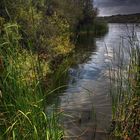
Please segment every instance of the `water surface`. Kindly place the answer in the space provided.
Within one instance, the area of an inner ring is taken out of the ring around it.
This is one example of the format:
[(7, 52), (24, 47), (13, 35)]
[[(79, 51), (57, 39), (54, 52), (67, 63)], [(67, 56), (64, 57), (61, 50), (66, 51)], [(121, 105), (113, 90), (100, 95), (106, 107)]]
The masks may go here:
[[(104, 37), (98, 38), (91, 37), (84, 40), (82, 37), (78, 46), (80, 50), (76, 52), (82, 56), (86, 55), (86, 57), (81, 57), (85, 59), (83, 59), (74, 65), (69, 69), (69, 77), (68, 86), (63, 93), (60, 94), (57, 98), (59, 101), (59, 108), (64, 111), (64, 117), (62, 123), (64, 127), (65, 131), (65, 139), (72, 140), (108, 140), (108, 131), (110, 126), (111, 120), (111, 100), (109, 94), (109, 85), (108, 73), (109, 65), (111, 65), (111, 60), (113, 57), (113, 50), (117, 51), (122, 42), (122, 38), (128, 37), (133, 29), (133, 25), (129, 24), (130, 25), (118, 24), (109, 24), (109, 31)], [(80, 57), (76, 58), (80, 60)], [(138, 36), (140, 35), (137, 31)]]

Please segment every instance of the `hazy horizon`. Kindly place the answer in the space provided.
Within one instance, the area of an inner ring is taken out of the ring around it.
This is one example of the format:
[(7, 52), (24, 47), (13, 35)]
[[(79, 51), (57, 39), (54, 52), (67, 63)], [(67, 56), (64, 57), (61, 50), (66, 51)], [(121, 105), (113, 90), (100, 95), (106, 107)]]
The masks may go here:
[(140, 13), (140, 0), (115, 0), (117, 1), (113, 0), (94, 0), (94, 4), (96, 8), (97, 7), (99, 10), (99, 16), (108, 16), (120, 14), (127, 14)]

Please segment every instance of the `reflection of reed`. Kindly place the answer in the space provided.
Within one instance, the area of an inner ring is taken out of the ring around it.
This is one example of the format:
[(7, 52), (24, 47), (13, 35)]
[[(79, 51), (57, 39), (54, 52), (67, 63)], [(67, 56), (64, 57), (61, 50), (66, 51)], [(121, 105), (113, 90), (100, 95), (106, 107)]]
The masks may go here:
[[(65, 130), (65, 134), (64, 139), (69, 140), (73, 139), (78, 140), (82, 139), (86, 140), (90, 140), (88, 139), (87, 139), (88, 137), (92, 137), (92, 140), (95, 140), (93, 139), (96, 132), (96, 126), (97, 128), (96, 122), (92, 117), (92, 111), (90, 110), (82, 110), (84, 111), (78, 110), (74, 110), (76, 111), (70, 110), (65, 110), (65, 114), (64, 114), (65, 116), (63, 121), (64, 123)], [(69, 114), (71, 115), (68, 115)], [(86, 139), (85, 137), (86, 136)]]
[(89, 49), (93, 51), (96, 49), (95, 40), (94, 36), (90, 34), (80, 34), (77, 39), (76, 46), (79, 47), (83, 47), (81, 48), (86, 50), (87, 48), (89, 51)]

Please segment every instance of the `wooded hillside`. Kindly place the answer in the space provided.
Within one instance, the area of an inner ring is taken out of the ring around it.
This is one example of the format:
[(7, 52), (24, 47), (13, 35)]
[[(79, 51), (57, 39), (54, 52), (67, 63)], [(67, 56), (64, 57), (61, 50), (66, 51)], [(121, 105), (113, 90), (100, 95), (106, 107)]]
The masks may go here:
[(140, 13), (135, 13), (137, 14), (122, 15), (115, 15), (103, 17), (98, 17), (99, 20), (104, 20), (109, 23), (140, 23)]

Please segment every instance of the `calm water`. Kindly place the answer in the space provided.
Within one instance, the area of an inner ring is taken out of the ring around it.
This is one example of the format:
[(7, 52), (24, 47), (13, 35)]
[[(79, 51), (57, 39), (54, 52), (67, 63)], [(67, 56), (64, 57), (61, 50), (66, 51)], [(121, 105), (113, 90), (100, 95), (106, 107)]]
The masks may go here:
[[(111, 121), (111, 100), (109, 94), (109, 88), (108, 69), (111, 64), (111, 60), (113, 56), (112, 52), (113, 50), (118, 51), (119, 47), (122, 42), (122, 37), (126, 37), (130, 35), (131, 31), (133, 29), (133, 25), (129, 25), (127, 26), (123, 24), (109, 24), (109, 32), (103, 37), (94, 39), (94, 37), (90, 37), (93, 39), (87, 40), (85, 44), (82, 38), (80, 54), (82, 56), (86, 55), (87, 56), (69, 69), (69, 80), (67, 89), (56, 98), (59, 102), (58, 108), (64, 111), (64, 117), (62, 123), (64, 127), (65, 131), (65, 139), (72, 140), (107, 140), (108, 136), (107, 134)], [(139, 28), (137, 30), (137, 35), (140, 36)], [(125, 57), (127, 60), (127, 53)]]

